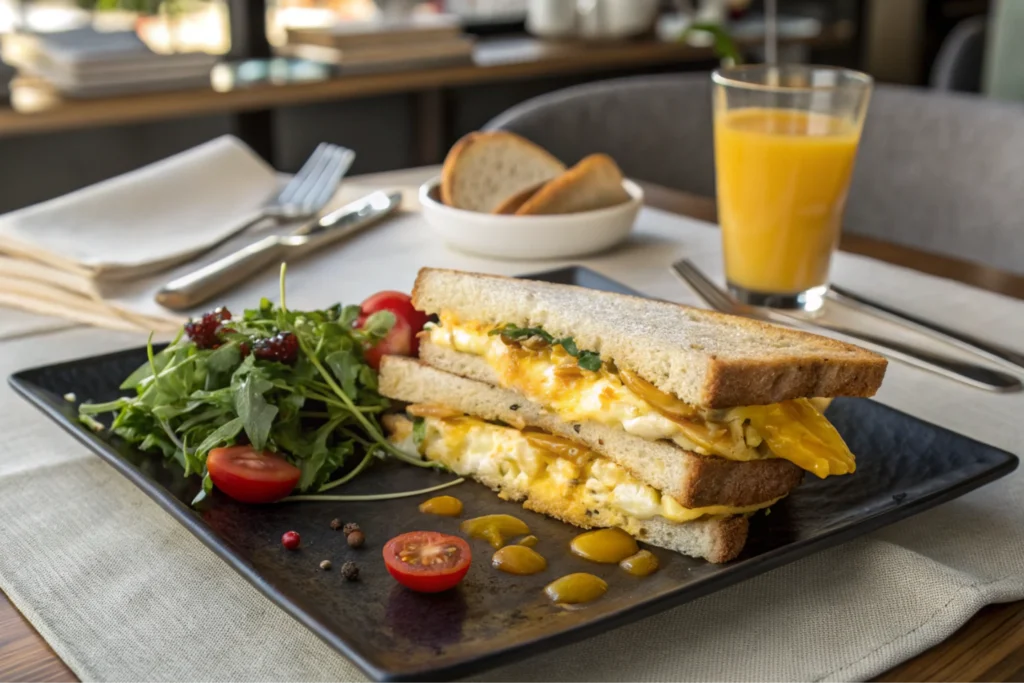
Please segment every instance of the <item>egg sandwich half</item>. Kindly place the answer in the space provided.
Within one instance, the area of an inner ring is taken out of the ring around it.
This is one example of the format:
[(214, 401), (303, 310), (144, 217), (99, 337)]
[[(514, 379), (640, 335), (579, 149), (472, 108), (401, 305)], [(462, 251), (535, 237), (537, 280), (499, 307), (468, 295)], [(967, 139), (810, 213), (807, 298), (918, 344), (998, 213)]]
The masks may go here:
[(393, 441), (462, 475), (468, 475), (526, 507), (583, 528), (618, 527), (648, 543), (714, 562), (733, 560), (746, 542), (748, 516), (788, 495), (808, 471), (820, 477), (853, 473), (856, 460), (822, 412), (830, 396), (872, 396), (882, 381), (887, 361), (871, 352), (827, 338), (680, 305), (562, 285), (446, 270), (422, 269), (413, 292), (413, 305), (440, 318), (422, 334), (419, 359), (384, 357), (380, 373), (380, 390), (387, 397), (408, 403), (405, 416), (393, 415), (384, 421)]

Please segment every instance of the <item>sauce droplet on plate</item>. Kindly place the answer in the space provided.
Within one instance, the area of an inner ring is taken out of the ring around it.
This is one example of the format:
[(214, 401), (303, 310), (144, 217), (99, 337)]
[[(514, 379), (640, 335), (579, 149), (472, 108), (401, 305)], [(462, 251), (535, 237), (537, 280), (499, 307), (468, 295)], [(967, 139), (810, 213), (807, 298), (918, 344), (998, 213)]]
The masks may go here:
[(618, 565), (624, 570), (631, 575), (639, 577), (644, 577), (654, 573), (658, 568), (659, 564), (656, 556), (648, 550), (640, 550), (639, 552), (622, 560)]
[(521, 545), (507, 545), (495, 552), (492, 559), (492, 567), (504, 572), (517, 575), (531, 575), (544, 571), (547, 567), (546, 559), (531, 548)]
[(533, 535), (528, 535), (517, 541), (517, 545), (525, 546), (526, 547), (531, 548), (535, 547), (538, 542), (538, 538)]
[(459, 499), (452, 496), (443, 495), (431, 498), (421, 504), (419, 507), (420, 512), (427, 514), (432, 514), (441, 516), (456, 517), (462, 513), (463, 505)]
[(638, 552), (639, 548), (634, 538), (620, 529), (611, 528), (609, 529), (600, 529), (584, 533), (577, 536), (571, 541), (570, 547), (573, 553), (583, 558), (597, 563), (612, 564), (618, 563)]
[(462, 522), (460, 527), (462, 531), (473, 538), (485, 540), (496, 549), (501, 548), (509, 538), (529, 534), (530, 530), (526, 523), (521, 520), (510, 515), (502, 514), (496, 514), (473, 518)]
[(562, 577), (549, 584), (545, 589), (547, 596), (556, 603), (571, 604), (579, 604), (592, 601), (602, 596), (607, 591), (607, 583), (598, 577), (587, 573), (574, 573)]

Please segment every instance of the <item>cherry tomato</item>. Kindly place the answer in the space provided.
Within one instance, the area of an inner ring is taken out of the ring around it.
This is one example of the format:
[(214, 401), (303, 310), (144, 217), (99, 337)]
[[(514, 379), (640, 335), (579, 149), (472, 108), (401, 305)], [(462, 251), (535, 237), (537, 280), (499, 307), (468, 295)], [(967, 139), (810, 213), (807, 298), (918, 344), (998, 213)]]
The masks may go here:
[(412, 328), (416, 331), (422, 330), (428, 319), (427, 314), (414, 308), (409, 295), (396, 291), (382, 291), (366, 299), (361, 305), (361, 311), (364, 317), (384, 309), (392, 312), (398, 317), (405, 318)]
[(395, 291), (383, 291), (372, 296), (361, 304), (361, 314), (354, 325), (360, 329), (371, 314), (387, 309), (395, 315), (395, 324), (386, 336), (376, 344), (364, 351), (364, 358), (371, 367), (379, 370), (380, 358), (385, 355), (417, 356), (419, 342), (417, 335), (423, 328), (428, 318), (426, 314), (413, 308), (409, 295)]
[(364, 350), (363, 356), (365, 361), (375, 370), (379, 369), (382, 356), (387, 355), (416, 356), (418, 349), (418, 341), (415, 333), (404, 319), (396, 316), (395, 324), (385, 337), (372, 346)]
[(471, 562), (471, 552), (468, 543), (460, 537), (429, 531), (416, 531), (400, 535), (388, 541), (383, 550), (384, 561), (389, 572), (401, 585), (418, 592), (431, 593), (452, 589), (465, 577)]
[(292, 531), (287, 531), (282, 536), (282, 545), (289, 550), (297, 550), (301, 544), (301, 538), (298, 532)]
[(267, 503), (276, 501), (288, 495), (295, 487), (302, 471), (275, 453), (255, 451), (249, 444), (231, 447), (210, 450), (207, 460), (207, 469), (214, 486), (228, 496), (236, 500), (247, 503)]

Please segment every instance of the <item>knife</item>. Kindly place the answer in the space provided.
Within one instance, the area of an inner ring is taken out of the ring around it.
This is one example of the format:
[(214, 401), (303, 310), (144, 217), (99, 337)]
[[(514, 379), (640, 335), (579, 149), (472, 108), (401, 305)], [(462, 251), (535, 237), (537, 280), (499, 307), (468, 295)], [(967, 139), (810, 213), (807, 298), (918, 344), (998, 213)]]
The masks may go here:
[(351, 236), (387, 216), (397, 209), (401, 202), (402, 193), (378, 191), (344, 206), (324, 216), (317, 221), (305, 224), (290, 234), (269, 236), (225, 257), (170, 282), (154, 296), (158, 303), (173, 310), (187, 309), (204, 302), (259, 271), (273, 261), (292, 254), (299, 256), (337, 240)]
[(833, 284), (826, 296), (842, 304), (871, 316), (892, 322), (914, 330), (935, 340), (977, 355), (1008, 369), (1020, 373), (1024, 368), (1024, 354), (1002, 348), (972, 336), (893, 308), (849, 291)]
[(881, 337), (845, 326), (811, 321), (773, 309), (748, 306), (737, 301), (714, 283), (687, 258), (672, 264), (673, 271), (697, 293), (712, 308), (723, 312), (818, 333), (829, 331), (857, 339), (863, 347), (914, 366), (974, 387), (996, 392), (1014, 392), (1023, 389), (1020, 380), (1003, 372), (938, 354), (894, 340)]

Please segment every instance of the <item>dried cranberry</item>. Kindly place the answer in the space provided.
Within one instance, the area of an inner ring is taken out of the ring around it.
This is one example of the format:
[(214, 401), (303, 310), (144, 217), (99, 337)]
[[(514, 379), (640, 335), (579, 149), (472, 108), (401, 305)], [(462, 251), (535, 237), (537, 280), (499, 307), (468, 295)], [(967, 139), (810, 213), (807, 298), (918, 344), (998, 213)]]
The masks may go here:
[(185, 324), (184, 328), (187, 335), (199, 349), (208, 349), (217, 348), (222, 341), (219, 335), (222, 322), (231, 319), (231, 312), (225, 308), (219, 308), (204, 314), (199, 320), (193, 319)]
[(270, 338), (256, 341), (253, 348), (253, 352), (257, 359), (273, 361), (289, 364), (294, 363), (298, 356), (299, 345), (297, 337), (289, 332), (282, 332)]
[(281, 541), (285, 549), (292, 550), (297, 550), (301, 543), (301, 539), (299, 533), (291, 531), (283, 533)]

